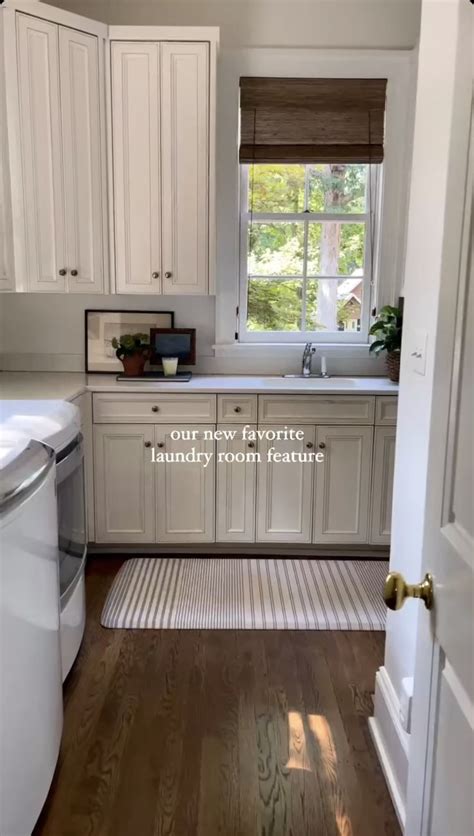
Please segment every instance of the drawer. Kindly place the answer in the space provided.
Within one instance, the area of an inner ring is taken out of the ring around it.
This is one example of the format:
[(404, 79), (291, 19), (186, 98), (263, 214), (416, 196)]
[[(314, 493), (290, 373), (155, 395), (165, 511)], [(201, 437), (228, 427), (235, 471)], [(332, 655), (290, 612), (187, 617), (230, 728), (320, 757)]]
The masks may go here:
[(117, 395), (113, 393), (96, 393), (93, 397), (93, 417), (94, 423), (165, 423), (169, 424), (178, 423), (216, 423), (216, 395), (188, 394), (143, 394)]
[(375, 397), (348, 396), (336, 395), (331, 397), (315, 395), (299, 395), (291, 397), (275, 395), (259, 396), (259, 408), (258, 421), (263, 424), (270, 423), (290, 424), (291, 423), (336, 425), (340, 424), (359, 425), (370, 425), (374, 423), (375, 403)]
[(383, 426), (392, 426), (396, 424), (397, 418), (398, 398), (393, 396), (385, 396), (381, 397), (376, 397), (375, 420), (376, 425)]
[(217, 395), (217, 408), (218, 422), (247, 423), (256, 423), (257, 419), (257, 396)]

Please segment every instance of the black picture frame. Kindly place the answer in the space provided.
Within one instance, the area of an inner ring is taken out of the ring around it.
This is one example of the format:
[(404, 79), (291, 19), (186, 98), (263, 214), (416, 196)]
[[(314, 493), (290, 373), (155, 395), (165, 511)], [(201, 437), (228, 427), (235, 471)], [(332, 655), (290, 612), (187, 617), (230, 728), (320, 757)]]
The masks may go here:
[(105, 349), (102, 358), (93, 360), (91, 348), (94, 341), (90, 340), (91, 322), (93, 315), (99, 321), (108, 317), (112, 320), (121, 315), (133, 315), (137, 317), (138, 323), (133, 327), (138, 327), (140, 317), (155, 317), (155, 322), (144, 323), (143, 331), (152, 330), (153, 324), (156, 327), (160, 317), (162, 318), (162, 325), (165, 321), (169, 327), (174, 328), (174, 311), (155, 310), (107, 309), (86, 309), (84, 312), (84, 334), (85, 356), (85, 370), (87, 374), (116, 374), (122, 372), (122, 365), (118, 359), (114, 357), (106, 356)]

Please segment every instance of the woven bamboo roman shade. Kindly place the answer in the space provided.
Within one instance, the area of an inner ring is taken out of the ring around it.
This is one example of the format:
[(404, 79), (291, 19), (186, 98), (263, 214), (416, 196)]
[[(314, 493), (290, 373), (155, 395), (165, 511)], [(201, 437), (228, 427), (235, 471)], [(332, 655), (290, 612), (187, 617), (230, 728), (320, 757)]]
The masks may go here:
[(280, 163), (379, 163), (383, 161), (386, 79), (348, 79), (241, 77), (240, 83), (241, 133), (240, 162)]

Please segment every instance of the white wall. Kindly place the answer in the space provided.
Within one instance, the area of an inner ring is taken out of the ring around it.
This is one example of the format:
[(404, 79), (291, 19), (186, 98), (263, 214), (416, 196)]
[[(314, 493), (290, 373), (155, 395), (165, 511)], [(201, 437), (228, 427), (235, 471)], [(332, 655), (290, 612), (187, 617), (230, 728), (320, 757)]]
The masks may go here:
[[(222, 31), (218, 70), (217, 157), (217, 298), (115, 297), (8, 295), (2, 299), (6, 322), (3, 337), (3, 368), (83, 368), (83, 310), (88, 307), (175, 309), (177, 325), (198, 328), (198, 371), (279, 373), (296, 371), (301, 358), (301, 347), (272, 348), (270, 353), (245, 350), (238, 354), (223, 349), (215, 358), (212, 343), (231, 342), (235, 328), (235, 306), (238, 300), (238, 233), (237, 96), (239, 75), (256, 71), (263, 62), (284, 66), (286, 74), (318, 74), (326, 59), (334, 67), (339, 63), (339, 52), (321, 52), (313, 47), (370, 48), (345, 53), (344, 61), (358, 60), (363, 76), (373, 51), (374, 68), (380, 73), (404, 62), (404, 55), (393, 48), (407, 49), (401, 83), (389, 84), (389, 95), (396, 100), (395, 127), (389, 129), (389, 139), (398, 154), (399, 145), (408, 144), (392, 169), (387, 184), (390, 222), (386, 237), (386, 269), (383, 274), (396, 298), (400, 284), (408, 174), (411, 129), (410, 72), (414, 54), (407, 51), (416, 43), (419, 21), (419, 0), (332, 0), (325, 2), (306, 0), (217, 0), (210, 2), (132, 0), (57, 0), (56, 6), (114, 24), (220, 25)], [(350, 374), (384, 374), (383, 361), (369, 357), (367, 347), (362, 345), (348, 355), (347, 348), (327, 351), (330, 372)], [(265, 47), (284, 45), (285, 50), (245, 49), (257, 45)]]

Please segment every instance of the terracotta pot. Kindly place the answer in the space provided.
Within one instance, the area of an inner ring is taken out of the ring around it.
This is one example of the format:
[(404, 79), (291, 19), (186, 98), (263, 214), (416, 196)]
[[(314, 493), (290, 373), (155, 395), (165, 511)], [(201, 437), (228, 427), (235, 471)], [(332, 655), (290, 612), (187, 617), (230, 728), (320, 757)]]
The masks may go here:
[(138, 352), (131, 355), (126, 355), (121, 358), (124, 370), (124, 376), (142, 376), (144, 372), (144, 368), (147, 358), (147, 352)]
[(389, 379), (393, 382), (398, 383), (400, 374), (400, 352), (388, 352), (386, 359), (386, 366)]

